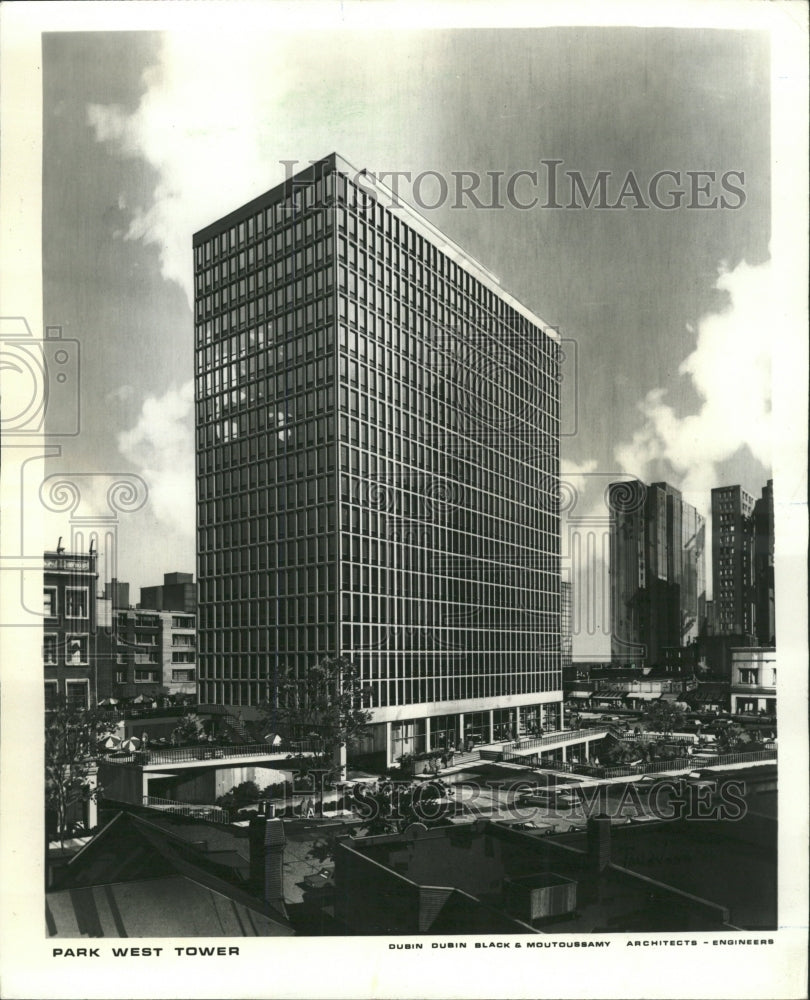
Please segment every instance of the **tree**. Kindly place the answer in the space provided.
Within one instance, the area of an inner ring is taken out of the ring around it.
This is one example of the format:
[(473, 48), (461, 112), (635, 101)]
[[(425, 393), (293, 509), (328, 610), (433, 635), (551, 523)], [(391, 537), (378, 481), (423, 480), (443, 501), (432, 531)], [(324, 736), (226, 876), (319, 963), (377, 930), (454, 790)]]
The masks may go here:
[(342, 751), (368, 732), (371, 713), (362, 707), (370, 690), (360, 682), (359, 669), (346, 657), (327, 657), (307, 669), (303, 678), (289, 672), (280, 677), (277, 685), (275, 705), (263, 705), (262, 729), (283, 730), (290, 739), (306, 741), (308, 745), (307, 756), (301, 759), (301, 772), (322, 771), (327, 779), (343, 778)]
[(361, 829), (365, 836), (375, 836), (395, 832), (399, 829), (397, 818), (394, 814), (393, 803), (393, 788), (388, 786), (382, 786), (375, 789), (370, 789), (362, 785), (357, 785), (353, 790), (354, 810), (362, 820)]
[(173, 743), (179, 744), (198, 741), (204, 729), (204, 725), (199, 716), (195, 713), (186, 713), (180, 719), (171, 734)]
[(717, 744), (718, 750), (727, 751), (732, 751), (738, 748), (742, 743), (747, 742), (747, 736), (746, 731), (742, 725), (733, 722), (719, 728), (717, 734)]
[(644, 709), (643, 720), (647, 730), (668, 734), (684, 724), (685, 718), (683, 709), (677, 704), (660, 700), (649, 703)]
[(73, 709), (62, 701), (54, 711), (47, 714), (45, 726), (45, 804), (55, 812), (59, 839), (62, 847), (67, 829), (67, 810), (76, 802), (96, 797), (101, 789), (89, 787), (89, 779), (94, 769), (99, 741), (110, 729), (109, 719), (97, 709)]

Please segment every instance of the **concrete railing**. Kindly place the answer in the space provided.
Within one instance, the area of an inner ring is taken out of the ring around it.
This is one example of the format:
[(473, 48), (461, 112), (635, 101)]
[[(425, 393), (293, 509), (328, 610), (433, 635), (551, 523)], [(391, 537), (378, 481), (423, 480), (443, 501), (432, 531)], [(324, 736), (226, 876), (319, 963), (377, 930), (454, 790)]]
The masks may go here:
[(543, 761), (536, 757), (521, 756), (511, 751), (482, 751), (482, 759), (523, 765), (528, 768), (548, 770), (594, 778), (603, 778), (628, 777), (672, 771), (776, 760), (777, 750), (766, 750), (746, 753), (736, 753), (720, 754), (712, 753), (688, 755), (673, 758), (659, 759), (640, 764), (607, 766), (558, 761)]
[(157, 748), (152, 746), (129, 753), (111, 753), (106, 759), (111, 763), (162, 764), (173, 764), (212, 760), (261, 756), (272, 757), (280, 759), (310, 754), (319, 749), (307, 741), (301, 741), (284, 747), (271, 748), (267, 743), (247, 744), (227, 744), (203, 743), (193, 746), (172, 748), (166, 747)]

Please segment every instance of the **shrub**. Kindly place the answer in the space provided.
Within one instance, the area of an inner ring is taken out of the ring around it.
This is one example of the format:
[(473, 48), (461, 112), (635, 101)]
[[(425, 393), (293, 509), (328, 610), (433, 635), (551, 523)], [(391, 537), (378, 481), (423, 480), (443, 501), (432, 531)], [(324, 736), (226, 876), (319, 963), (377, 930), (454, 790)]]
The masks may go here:
[(263, 796), (259, 788), (254, 781), (246, 781), (234, 787), (227, 793), (216, 800), (216, 805), (228, 809), (237, 809), (247, 805), (256, 803)]

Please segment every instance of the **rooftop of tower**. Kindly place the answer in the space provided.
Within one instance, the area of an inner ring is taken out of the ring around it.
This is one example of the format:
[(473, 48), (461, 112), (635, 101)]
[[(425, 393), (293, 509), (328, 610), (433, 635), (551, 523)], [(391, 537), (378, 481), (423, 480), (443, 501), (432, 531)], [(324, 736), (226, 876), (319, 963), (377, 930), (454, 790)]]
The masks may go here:
[(192, 241), (195, 247), (227, 228), (245, 220), (254, 213), (278, 202), (288, 196), (295, 186), (310, 179), (315, 179), (324, 168), (331, 168), (351, 179), (363, 178), (363, 191), (374, 195), (386, 208), (434, 245), (440, 252), (463, 268), (517, 312), (533, 324), (539, 326), (553, 341), (560, 342), (561, 338), (557, 330), (504, 289), (498, 277), (429, 221), (371, 173), (356, 168), (337, 153), (333, 152), (288, 178), (269, 190), (195, 233)]

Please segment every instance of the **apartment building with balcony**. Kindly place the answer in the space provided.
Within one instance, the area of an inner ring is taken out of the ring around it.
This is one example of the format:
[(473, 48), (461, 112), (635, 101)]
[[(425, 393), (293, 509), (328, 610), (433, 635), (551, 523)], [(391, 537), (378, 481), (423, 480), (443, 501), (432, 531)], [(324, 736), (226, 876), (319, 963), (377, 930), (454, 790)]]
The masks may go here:
[[(152, 697), (160, 693), (174, 695), (195, 695), (197, 679), (196, 585), (191, 574), (172, 573), (164, 575), (164, 585), (141, 589), (142, 600), (138, 607), (113, 607), (111, 616), (113, 633), (112, 697), (129, 698), (143, 695)], [(128, 593), (128, 584), (117, 581), (114, 593)]]

